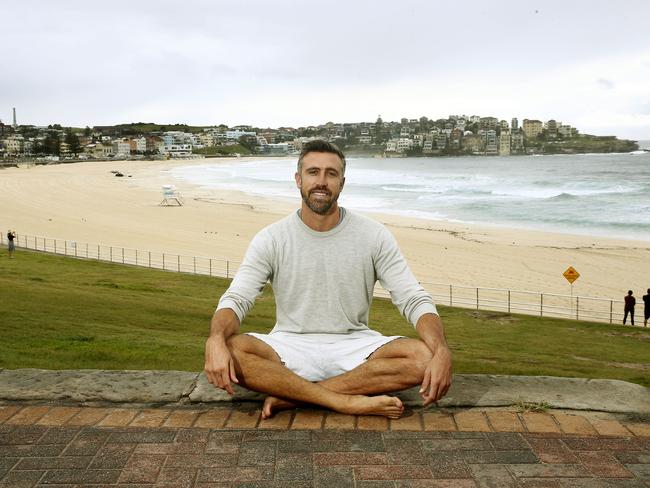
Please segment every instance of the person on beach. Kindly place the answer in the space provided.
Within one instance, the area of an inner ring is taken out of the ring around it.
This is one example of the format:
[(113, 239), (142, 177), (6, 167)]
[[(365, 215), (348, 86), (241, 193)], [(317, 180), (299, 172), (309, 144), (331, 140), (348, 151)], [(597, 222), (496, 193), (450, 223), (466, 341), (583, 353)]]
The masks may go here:
[[(251, 242), (240, 268), (227, 291), (222, 295), (212, 320), (205, 350), (205, 373), (209, 382), (233, 395), (233, 382), (267, 395), (262, 408), (262, 418), (269, 418), (278, 410), (294, 408), (302, 404), (313, 404), (346, 414), (377, 415), (399, 419), (404, 408), (400, 399), (386, 394), (419, 385), (424, 407), (445, 396), (451, 384), (451, 355), (444, 336), (443, 326), (431, 297), (419, 284), (408, 267), (393, 236), (383, 225), (338, 206), (337, 200), (345, 182), (345, 156), (336, 146), (325, 141), (317, 140), (305, 144), (299, 156), (295, 181), (302, 197), (301, 209), (259, 232)], [(392, 301), (418, 332), (420, 340), (396, 336), (384, 336), (368, 327), (369, 310), (377, 279), (390, 294)], [(240, 325), (267, 281), (271, 280), (276, 302), (276, 325), (269, 334), (236, 334)]]
[(650, 288), (647, 289), (647, 294), (642, 297), (642, 298), (644, 302), (644, 327), (647, 327), (648, 320), (650, 319)]
[(633, 295), (633, 291), (629, 290), (627, 295), (624, 298), (624, 316), (623, 323), (625, 326), (628, 314), (630, 315), (631, 325), (634, 325), (634, 311), (636, 300)]
[(10, 259), (13, 259), (13, 255), (15, 250), (15, 245), (14, 240), (16, 236), (16, 232), (11, 230), (10, 229), (7, 233), (8, 245), (8, 254)]

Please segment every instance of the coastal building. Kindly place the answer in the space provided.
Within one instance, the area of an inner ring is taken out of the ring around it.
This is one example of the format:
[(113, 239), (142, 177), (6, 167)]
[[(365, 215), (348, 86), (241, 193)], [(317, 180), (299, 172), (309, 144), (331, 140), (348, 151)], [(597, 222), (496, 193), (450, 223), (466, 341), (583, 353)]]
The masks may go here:
[(518, 120), (517, 118), (512, 118), (511, 121), (511, 129), (514, 131), (518, 130), (519, 127)]
[(396, 139), (392, 139), (386, 142), (386, 152), (397, 152), (397, 141)]
[(231, 131), (226, 131), (226, 138), (230, 140), (239, 140), (240, 137), (245, 136), (254, 136), (258, 135), (254, 132), (247, 130), (229, 130)]
[(505, 120), (501, 120), (499, 123), (500, 129), (505, 130), (509, 129), (508, 122)]
[(457, 128), (455, 128), (450, 132), (449, 137), (449, 148), (453, 150), (460, 150), (462, 142), (463, 135), (463, 131)]
[(15, 156), (20, 155), (24, 153), (24, 148), (25, 142), (23, 136), (19, 135), (14, 135), (9, 137), (4, 140), (4, 146), (6, 154), (11, 156)]
[(131, 152), (131, 145), (129, 139), (119, 139), (112, 142), (112, 151), (115, 156), (130, 156)]
[(146, 139), (146, 151), (152, 154), (158, 153), (159, 154), (163, 154), (165, 145), (164, 141), (161, 137), (155, 136), (147, 136)]
[(522, 131), (520, 129), (511, 131), (510, 142), (510, 148), (511, 154), (516, 153), (524, 153), (524, 136)]
[(204, 147), (211, 147), (215, 146), (215, 139), (212, 133), (208, 132), (204, 132), (196, 136), (200, 145)]
[(187, 157), (192, 155), (192, 144), (174, 144), (170, 145), (164, 145), (164, 153), (168, 155), (173, 158)]
[(413, 140), (409, 138), (399, 138), (397, 142), (397, 152), (404, 152), (412, 148), (414, 144)]
[(479, 126), (481, 129), (488, 130), (495, 130), (498, 126), (499, 122), (497, 118), (493, 117), (481, 117), (479, 121)]
[(524, 134), (526, 139), (533, 139), (543, 132), (543, 123), (539, 120), (524, 119), (523, 124), (523, 128)]
[(507, 156), (511, 154), (511, 140), (510, 131), (506, 129), (506, 130), (502, 129), (499, 138), (499, 156)]
[(91, 143), (84, 146), (84, 153), (89, 157), (96, 159), (103, 159), (107, 158), (113, 154), (112, 144), (105, 144), (100, 142), (98, 143)]
[(442, 150), (446, 149), (447, 145), (447, 134), (443, 132), (440, 132), (436, 138), (436, 146), (438, 150)]
[(552, 119), (546, 122), (546, 129), (547, 137), (550, 139), (554, 139), (557, 137), (558, 133), (558, 124), (556, 120)]
[(565, 138), (565, 139), (573, 137), (576, 133), (576, 129), (569, 125), (565, 125), (561, 124), (558, 127), (558, 134)]
[(357, 139), (360, 145), (361, 144), (368, 145), (372, 143), (372, 137), (369, 135), (362, 135), (357, 138)]
[(498, 155), (498, 141), (497, 137), (496, 130), (487, 130), (484, 132), (485, 144), (485, 155)]
[(139, 138), (134, 138), (129, 140), (130, 146), (130, 154), (144, 154), (146, 151), (146, 137), (141, 137)]

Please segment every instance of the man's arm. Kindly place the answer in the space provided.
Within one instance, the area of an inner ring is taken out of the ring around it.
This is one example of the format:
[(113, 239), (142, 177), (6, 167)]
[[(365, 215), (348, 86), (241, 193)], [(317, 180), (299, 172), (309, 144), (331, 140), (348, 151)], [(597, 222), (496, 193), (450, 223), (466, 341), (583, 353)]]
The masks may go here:
[(210, 329), (210, 334), (206, 342), (205, 351), (205, 370), (206, 376), (209, 382), (219, 388), (226, 390), (231, 395), (235, 394), (232, 388), (231, 382), (239, 383), (235, 371), (234, 364), (231, 353), (227, 346), (227, 339), (238, 331), (240, 322), (234, 311), (228, 308), (224, 308), (217, 311), (212, 317)]
[(426, 368), (422, 385), (420, 389), (420, 393), (424, 401), (423, 407), (442, 398), (447, 392), (451, 384), (452, 378), (452, 368), (451, 353), (444, 337), (444, 331), (441, 319), (438, 315), (430, 313), (426, 313), (419, 318), (416, 325), (416, 329), (421, 339), (431, 351), (433, 356)]

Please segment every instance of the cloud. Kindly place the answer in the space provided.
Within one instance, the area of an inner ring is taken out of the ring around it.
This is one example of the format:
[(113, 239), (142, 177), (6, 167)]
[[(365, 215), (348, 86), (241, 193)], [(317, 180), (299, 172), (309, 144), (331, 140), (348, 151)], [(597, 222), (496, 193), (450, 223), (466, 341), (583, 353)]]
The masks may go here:
[(605, 89), (610, 90), (614, 88), (616, 84), (612, 81), (607, 79), (601, 78), (597, 80), (596, 79), (596, 84), (602, 88)]
[(650, 15), (650, 2), (628, 0), (625, 10), (605, 0), (545, 1), (538, 13), (523, 1), (507, 0), (493, 4), (468, 0), (460, 7), (448, 2), (364, 0), (305, 4), (296, 0), (243, 0), (239, 2), (119, 0), (106, 4), (71, 0), (62, 3), (26, 0), (3, 5), (5, 37), (12, 40), (12, 49), (3, 51), (3, 75), (0, 79), (0, 118), (9, 119), (11, 107), (17, 106), (22, 122), (39, 124), (100, 125), (141, 120), (203, 124), (306, 125), (327, 121), (374, 120), (379, 113), (386, 120), (424, 116), (437, 118), (456, 113), (562, 120), (572, 124), (592, 120), (594, 128), (607, 122), (596, 118), (613, 118), (638, 113), (650, 97), (647, 81), (650, 77), (650, 31), (645, 24)]

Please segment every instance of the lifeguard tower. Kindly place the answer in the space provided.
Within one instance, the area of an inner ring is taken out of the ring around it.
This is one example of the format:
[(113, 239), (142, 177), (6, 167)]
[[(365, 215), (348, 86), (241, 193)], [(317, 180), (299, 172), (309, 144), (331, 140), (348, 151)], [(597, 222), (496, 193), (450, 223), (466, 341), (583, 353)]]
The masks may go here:
[(175, 185), (162, 185), (163, 199), (159, 206), (183, 206), (183, 201), (180, 194), (176, 189)]

